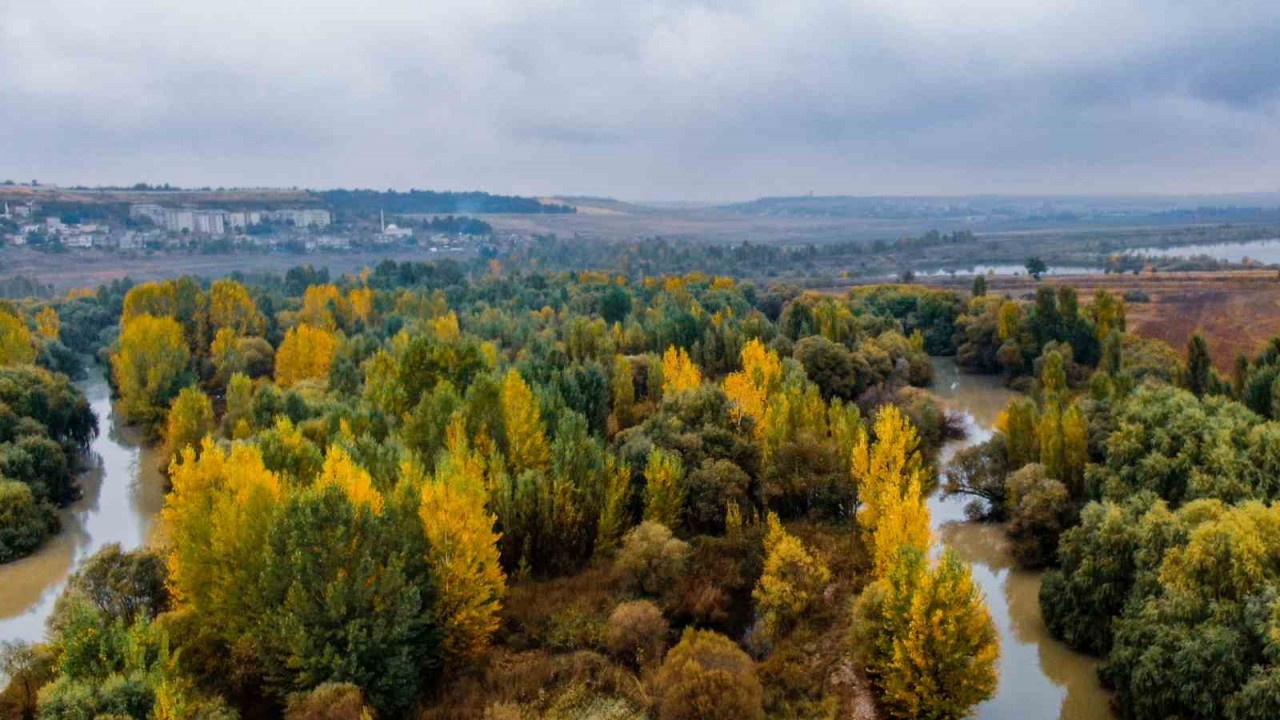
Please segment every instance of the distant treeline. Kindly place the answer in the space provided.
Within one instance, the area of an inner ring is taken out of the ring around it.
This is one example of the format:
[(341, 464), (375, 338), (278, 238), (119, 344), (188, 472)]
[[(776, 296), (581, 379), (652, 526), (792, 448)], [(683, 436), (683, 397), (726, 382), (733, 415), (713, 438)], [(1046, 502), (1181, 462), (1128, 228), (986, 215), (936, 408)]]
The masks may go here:
[(479, 236), (492, 235), (493, 227), (485, 221), (470, 217), (447, 215), (423, 220), (418, 224), (422, 229), (433, 232)]
[(54, 290), (53, 285), (43, 283), (37, 278), (24, 275), (17, 275), (7, 278), (0, 278), (0, 298), (15, 299), (26, 297), (48, 298), (53, 296)]
[(775, 276), (797, 272), (804, 274), (823, 268), (856, 268), (866, 261), (869, 253), (909, 253), (920, 249), (945, 245), (977, 244), (977, 237), (967, 230), (945, 233), (932, 230), (919, 236), (870, 242), (854, 241), (819, 244), (789, 245), (743, 242), (737, 245), (709, 244), (652, 238), (635, 241), (601, 242), (543, 236), (511, 253), (511, 260), (517, 263), (536, 262), (538, 267), (559, 269), (588, 268), (647, 275), (701, 271), (735, 275), (741, 277)]
[(546, 213), (575, 213), (576, 209), (568, 205), (544, 204), (535, 198), (497, 195), (481, 192), (443, 192), (412, 190), (407, 192), (342, 189), (316, 192), (337, 213), (373, 214), (381, 211), (398, 214), (519, 213), (533, 214)]

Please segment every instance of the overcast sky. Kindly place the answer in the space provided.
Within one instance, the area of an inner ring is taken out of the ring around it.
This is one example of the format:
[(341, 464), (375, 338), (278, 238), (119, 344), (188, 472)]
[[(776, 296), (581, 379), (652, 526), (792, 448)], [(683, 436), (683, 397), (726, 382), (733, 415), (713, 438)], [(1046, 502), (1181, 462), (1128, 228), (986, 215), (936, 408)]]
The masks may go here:
[(798, 0), (689, 2), (502, 0), (0, 0), (0, 178), (68, 183), (172, 182), (187, 185), (344, 186), (483, 190), (525, 194), (593, 194), (635, 199), (723, 200), (787, 194), (906, 194), (1273, 191), (1280, 188), (1280, 2), (1273, 0)]

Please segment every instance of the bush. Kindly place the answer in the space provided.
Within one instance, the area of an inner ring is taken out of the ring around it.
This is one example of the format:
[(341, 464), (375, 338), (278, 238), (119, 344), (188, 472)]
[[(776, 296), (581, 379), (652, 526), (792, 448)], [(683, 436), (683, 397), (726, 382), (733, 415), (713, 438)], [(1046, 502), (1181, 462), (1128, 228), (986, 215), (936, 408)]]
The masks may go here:
[(53, 509), (46, 503), (37, 501), (28, 485), (0, 478), (0, 563), (9, 562), (31, 553), (41, 545), (49, 534), (57, 529), (58, 521)]
[(679, 642), (668, 654), (659, 671), (656, 682), (659, 698), (659, 717), (663, 720), (749, 720), (763, 717), (763, 690), (750, 657), (728, 638), (713, 631), (687, 629)]
[(617, 566), (629, 586), (640, 593), (652, 596), (658, 596), (674, 585), (684, 573), (689, 558), (689, 544), (673, 536), (670, 529), (657, 522), (645, 522), (629, 531), (623, 539), (623, 545), (617, 559)]
[(660, 658), (665, 647), (669, 626), (658, 607), (646, 599), (619, 604), (609, 617), (606, 641), (609, 650), (616, 657), (635, 666), (643, 666)]
[(371, 718), (371, 712), (365, 705), (361, 689), (352, 683), (331, 683), (322, 684), (307, 692), (292, 693), (288, 698), (284, 712), (284, 720), (359, 720)]
[(1011, 474), (1007, 481), (1007, 497), (1011, 508), (1006, 532), (1012, 541), (1012, 555), (1023, 568), (1038, 569), (1055, 562), (1060, 537), (1065, 530), (1073, 525), (1076, 519), (1075, 507), (1064, 484), (1045, 476), (1043, 465), (1030, 464)]

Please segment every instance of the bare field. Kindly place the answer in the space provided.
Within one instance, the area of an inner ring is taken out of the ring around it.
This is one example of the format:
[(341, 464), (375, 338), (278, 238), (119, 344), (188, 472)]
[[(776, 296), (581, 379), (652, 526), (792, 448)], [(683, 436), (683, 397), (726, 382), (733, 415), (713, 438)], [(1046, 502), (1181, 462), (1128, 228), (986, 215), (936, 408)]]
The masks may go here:
[(215, 279), (238, 271), (246, 274), (261, 273), (281, 274), (295, 266), (310, 264), (318, 269), (327, 267), (333, 276), (374, 266), (384, 260), (417, 261), (466, 257), (460, 253), (431, 253), (425, 250), (400, 248), (374, 251), (327, 252), (301, 254), (274, 252), (238, 252), (230, 254), (207, 255), (196, 253), (159, 253), (152, 255), (125, 255), (94, 250), (76, 250), (58, 254), (43, 253), (19, 248), (0, 248), (0, 277), (19, 275), (33, 276), (42, 282), (51, 284), (59, 291), (96, 286), (117, 279), (128, 277), (139, 281), (165, 279), (185, 274)]
[[(1126, 304), (1128, 328), (1139, 335), (1160, 339), (1183, 352), (1192, 334), (1200, 333), (1209, 344), (1215, 365), (1221, 372), (1229, 373), (1238, 353), (1253, 355), (1280, 333), (1280, 278), (1274, 270), (1254, 271), (1166, 273), (1131, 275), (1098, 275), (1056, 276), (1037, 283), (1028, 277), (994, 277), (988, 279), (989, 292), (1006, 293), (1016, 297), (1035, 292), (1037, 285), (1072, 285), (1079, 289), (1083, 302), (1100, 287), (1121, 294), (1135, 290), (1147, 294), (1149, 302), (1130, 302)], [(959, 288), (968, 286), (969, 280), (945, 280), (936, 283)]]

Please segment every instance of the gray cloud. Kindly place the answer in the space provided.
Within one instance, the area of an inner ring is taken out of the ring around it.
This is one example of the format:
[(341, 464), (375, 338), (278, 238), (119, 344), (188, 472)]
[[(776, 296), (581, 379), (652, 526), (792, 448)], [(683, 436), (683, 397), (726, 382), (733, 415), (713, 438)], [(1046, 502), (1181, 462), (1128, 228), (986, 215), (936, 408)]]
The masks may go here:
[(613, 194), (621, 197), (724, 199), (784, 193), (1193, 192), (1277, 189), (1271, 159), (1280, 153), (1280, 5), (1270, 0), (1050, 0), (656, 1), (644, 3), (538, 0), (386, 0), (341, 5), (293, 0), (0, 0), (0, 177), (71, 182), (171, 181), (187, 184), (479, 188), (500, 192)]

